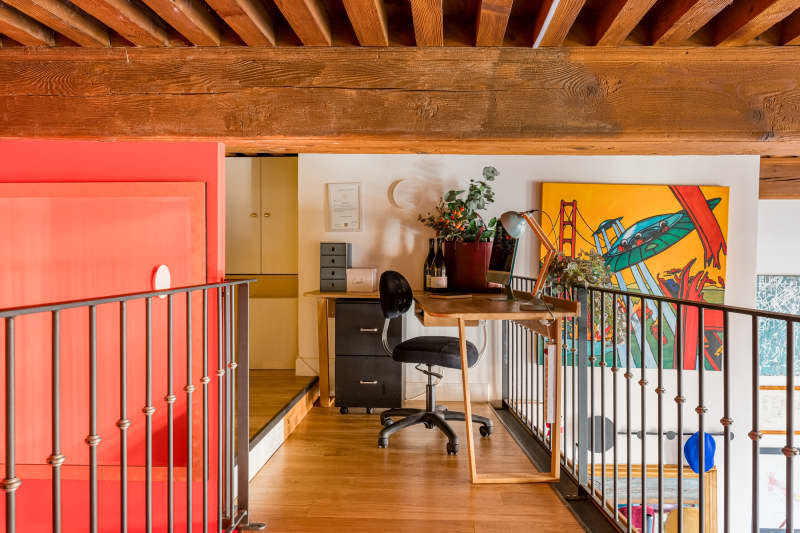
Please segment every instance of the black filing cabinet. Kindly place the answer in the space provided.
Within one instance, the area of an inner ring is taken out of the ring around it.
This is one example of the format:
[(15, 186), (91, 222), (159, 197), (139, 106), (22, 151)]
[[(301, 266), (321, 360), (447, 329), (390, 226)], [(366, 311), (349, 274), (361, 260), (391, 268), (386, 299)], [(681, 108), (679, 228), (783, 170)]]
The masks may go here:
[[(349, 407), (379, 408), (394, 408), (402, 406), (405, 393), (404, 365), (395, 361), (383, 350), (381, 338), (384, 319), (378, 299), (341, 299), (336, 301), (335, 316), (335, 404), (344, 414)], [(391, 321), (388, 334), (390, 347), (398, 344), (401, 340), (402, 328), (401, 317)]]

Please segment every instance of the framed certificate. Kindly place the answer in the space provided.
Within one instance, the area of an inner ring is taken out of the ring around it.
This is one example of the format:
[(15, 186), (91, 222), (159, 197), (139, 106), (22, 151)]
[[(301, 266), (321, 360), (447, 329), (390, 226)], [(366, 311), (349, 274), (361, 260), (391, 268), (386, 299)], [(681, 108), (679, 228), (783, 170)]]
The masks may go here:
[(360, 199), (360, 183), (356, 182), (350, 183), (327, 183), (328, 199), (328, 231), (336, 232), (339, 231), (363, 231), (363, 216), (362, 205)]

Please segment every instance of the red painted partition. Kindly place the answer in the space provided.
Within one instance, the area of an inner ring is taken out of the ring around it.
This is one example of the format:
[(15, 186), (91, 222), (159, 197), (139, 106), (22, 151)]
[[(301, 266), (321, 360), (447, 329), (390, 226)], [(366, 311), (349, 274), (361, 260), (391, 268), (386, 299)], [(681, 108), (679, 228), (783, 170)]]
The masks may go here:
[[(150, 290), (152, 270), (160, 263), (169, 264), (175, 286), (218, 281), (224, 277), (224, 149), (217, 143), (124, 143), (18, 140), (0, 142), (0, 307)], [(50, 354), (49, 317), (24, 317), (17, 321), (17, 448), (18, 475), (24, 482), (17, 492), (19, 522), (42, 532), (49, 529), (49, 466), (44, 463), (50, 451)], [(82, 442), (88, 431), (88, 322), (85, 311), (64, 311), (62, 321), (62, 441), (67, 461), (64, 467), (64, 531), (83, 531), (88, 521), (87, 446)], [(98, 452), (101, 471), (100, 530), (113, 531), (119, 528), (118, 476), (119, 432), (115, 424), (119, 416), (119, 325), (117, 305), (98, 307), (98, 422), (102, 439)], [(128, 305), (129, 431), (129, 474), (134, 480), (129, 499), (132, 531), (139, 530), (144, 504), (141, 466), (144, 462), (144, 304)], [(166, 300), (153, 301), (153, 344), (154, 464), (166, 465)], [(185, 339), (185, 296), (174, 300), (175, 414), (175, 464), (186, 466)], [(191, 359), (196, 392), (193, 404), (195, 523), (200, 518), (201, 424), (202, 352), (195, 349)], [(216, 380), (211, 381), (211, 503), (215, 497)], [(158, 527), (164, 526), (164, 474), (156, 472), (154, 510)], [(193, 301), (194, 347), (201, 347), (200, 298)], [(216, 369), (216, 331), (210, 327), (209, 373)], [(216, 294), (209, 293), (209, 321), (216, 321)], [(176, 493), (176, 514), (184, 524), (183, 497)], [(185, 492), (185, 474), (175, 490)], [(4, 422), (0, 403), (0, 429)]]

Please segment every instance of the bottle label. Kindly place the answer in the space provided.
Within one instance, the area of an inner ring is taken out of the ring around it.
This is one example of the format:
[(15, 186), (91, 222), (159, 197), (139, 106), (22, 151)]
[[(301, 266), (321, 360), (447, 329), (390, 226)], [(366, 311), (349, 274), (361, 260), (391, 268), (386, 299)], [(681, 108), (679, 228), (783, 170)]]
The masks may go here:
[(447, 277), (439, 276), (434, 276), (430, 278), (430, 282), (429, 287), (437, 289), (447, 289)]
[(431, 287), (431, 281), (432, 277), (430, 274), (426, 274), (425, 277), (425, 286), (427, 287)]

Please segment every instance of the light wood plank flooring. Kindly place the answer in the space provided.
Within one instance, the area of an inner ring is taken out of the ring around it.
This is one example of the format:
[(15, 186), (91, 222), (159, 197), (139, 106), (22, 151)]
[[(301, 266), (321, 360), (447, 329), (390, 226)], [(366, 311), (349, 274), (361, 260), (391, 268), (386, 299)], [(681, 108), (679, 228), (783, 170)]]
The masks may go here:
[[(454, 423), (462, 444), (459, 456), (446, 456), (446, 439), (439, 431), (416, 426), (402, 430), (391, 437), (389, 449), (378, 449), (377, 438), (380, 425), (378, 415), (354, 414), (340, 415), (338, 409), (315, 407), (285, 443), (251, 482), (250, 505), (252, 520), (267, 522), (269, 532), (338, 533), (392, 532), (397, 533), (416, 533), (435, 532), (458, 533), (573, 532), (584, 530), (548, 484), (473, 486), (469, 482), (464, 423)], [(532, 466), (495, 418), (496, 431), (490, 439), (481, 439), (476, 430), (478, 472), (507, 471), (534, 471)], [(475, 404), (474, 411), (485, 415), (490, 412), (488, 405)]]
[(249, 433), (251, 439), (290, 401), (317, 376), (296, 376), (294, 370), (251, 370), (249, 382), (250, 392), (250, 406)]

